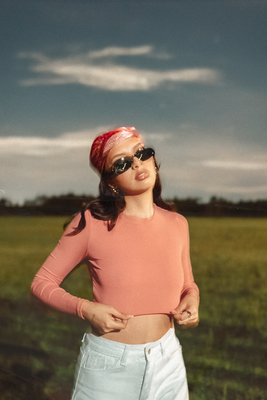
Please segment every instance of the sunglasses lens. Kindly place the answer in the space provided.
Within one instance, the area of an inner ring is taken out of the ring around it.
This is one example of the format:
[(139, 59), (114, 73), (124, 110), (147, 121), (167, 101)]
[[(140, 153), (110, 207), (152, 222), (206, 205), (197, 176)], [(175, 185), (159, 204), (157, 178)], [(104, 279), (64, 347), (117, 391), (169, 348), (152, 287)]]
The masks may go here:
[(133, 157), (136, 157), (141, 161), (145, 161), (155, 155), (155, 151), (151, 148), (147, 148), (147, 149), (138, 150), (132, 158), (128, 157), (124, 157), (118, 160), (113, 164), (112, 171), (115, 175), (119, 175), (131, 168), (133, 161)]
[(137, 158), (142, 161), (146, 161), (147, 160), (153, 156), (154, 156), (155, 153), (153, 149), (151, 148), (148, 148), (144, 149), (136, 153)]
[(113, 164), (113, 172), (117, 175), (118, 175), (126, 171), (131, 167), (132, 163), (132, 159), (126, 158), (122, 158), (118, 160)]

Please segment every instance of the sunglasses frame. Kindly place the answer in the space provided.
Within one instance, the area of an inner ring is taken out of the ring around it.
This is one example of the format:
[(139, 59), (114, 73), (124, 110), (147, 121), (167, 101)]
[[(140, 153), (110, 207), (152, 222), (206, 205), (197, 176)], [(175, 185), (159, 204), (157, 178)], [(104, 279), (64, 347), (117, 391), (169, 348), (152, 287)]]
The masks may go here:
[[(154, 149), (150, 148), (145, 148), (141, 149), (138, 149), (135, 154), (130, 157), (123, 157), (119, 159), (114, 162), (109, 173), (110, 177), (115, 177), (125, 172), (131, 168), (135, 157), (139, 160), (141, 161), (145, 161), (155, 156), (155, 152)], [(119, 167), (116, 168), (116, 164), (117, 164), (124, 163), (128, 164), (127, 168), (122, 171), (118, 171)], [(142, 156), (143, 157), (145, 152), (148, 152), (149, 156), (142, 160)]]

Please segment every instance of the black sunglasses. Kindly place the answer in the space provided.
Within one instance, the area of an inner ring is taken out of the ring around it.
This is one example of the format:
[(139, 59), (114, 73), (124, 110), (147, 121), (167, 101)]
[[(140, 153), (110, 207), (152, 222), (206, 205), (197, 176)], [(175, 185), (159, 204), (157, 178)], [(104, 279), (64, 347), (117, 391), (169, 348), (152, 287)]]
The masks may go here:
[(155, 155), (155, 151), (151, 148), (143, 148), (145, 149), (140, 149), (136, 151), (136, 152), (133, 156), (129, 157), (123, 157), (115, 161), (111, 168), (111, 174), (115, 176), (119, 175), (131, 168), (135, 157), (139, 160), (141, 161), (145, 161)]

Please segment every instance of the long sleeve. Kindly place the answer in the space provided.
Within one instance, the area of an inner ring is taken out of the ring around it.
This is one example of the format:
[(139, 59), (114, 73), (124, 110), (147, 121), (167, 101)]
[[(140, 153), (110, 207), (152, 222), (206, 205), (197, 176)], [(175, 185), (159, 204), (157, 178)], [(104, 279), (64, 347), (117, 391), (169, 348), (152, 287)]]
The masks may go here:
[(86, 257), (88, 245), (88, 220), (85, 228), (78, 234), (74, 236), (67, 236), (78, 224), (80, 216), (78, 214), (72, 221), (64, 233), (56, 247), (46, 260), (36, 275), (31, 285), (31, 290), (33, 294), (45, 303), (61, 311), (74, 314), (78, 314), (82, 318), (81, 310), (82, 304), (85, 300), (72, 295), (59, 286), (65, 277)]
[(182, 266), (184, 274), (184, 284), (181, 293), (181, 298), (190, 293), (194, 293), (199, 301), (199, 289), (194, 280), (191, 263), (190, 256), (190, 246), (189, 231), (187, 219), (183, 218), (184, 226), (184, 243), (182, 251)]

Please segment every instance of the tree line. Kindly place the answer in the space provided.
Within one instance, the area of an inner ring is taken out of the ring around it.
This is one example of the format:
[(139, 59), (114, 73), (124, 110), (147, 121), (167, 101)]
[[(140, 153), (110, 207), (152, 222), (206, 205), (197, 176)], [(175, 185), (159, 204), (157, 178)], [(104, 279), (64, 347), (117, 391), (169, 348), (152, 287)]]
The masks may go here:
[[(233, 202), (220, 197), (212, 196), (209, 201), (205, 203), (201, 202), (199, 198), (190, 198), (182, 199), (176, 198), (166, 201), (172, 204), (173, 208), (178, 212), (186, 216), (192, 216), (237, 217), (267, 217), (267, 200), (243, 201)], [(91, 201), (94, 197), (85, 195), (79, 196), (72, 194), (67, 195), (53, 196), (39, 196), (32, 200), (26, 200), (22, 206), (15, 205), (7, 199), (0, 199), (0, 215), (10, 216), (14, 215), (29, 216), (40, 216), (73, 215), (79, 211), (83, 203)]]

